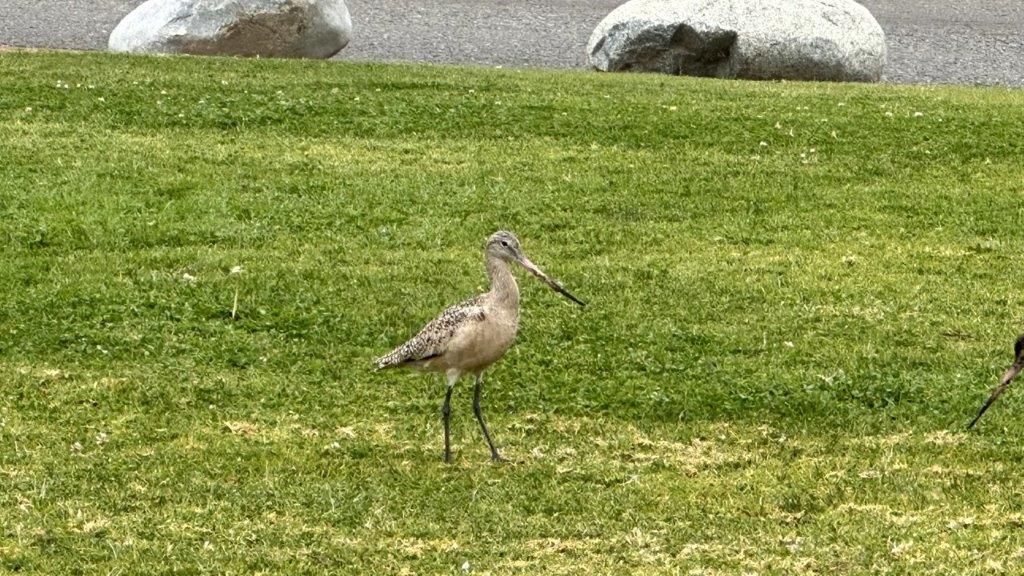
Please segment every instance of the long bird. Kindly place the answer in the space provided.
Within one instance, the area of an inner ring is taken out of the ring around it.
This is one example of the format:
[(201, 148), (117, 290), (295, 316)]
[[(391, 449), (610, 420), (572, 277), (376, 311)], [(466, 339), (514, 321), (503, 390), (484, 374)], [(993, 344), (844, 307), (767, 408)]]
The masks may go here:
[(994, 388), (989, 397), (985, 402), (977, 415), (968, 426), (968, 429), (972, 428), (980, 419), (985, 412), (994, 402), (1010, 385), (1014, 379), (1021, 372), (1024, 367), (1024, 334), (1021, 334), (1014, 343), (1014, 352), (1015, 358), (1013, 363), (1002, 377), (999, 384)]
[(451, 395), (460, 376), (470, 374), (475, 376), (473, 409), (491, 453), (492, 461), (503, 460), (493, 442), (482, 413), (480, 402), (484, 371), (501, 358), (514, 342), (518, 328), (519, 306), (519, 290), (510, 264), (517, 263), (553, 289), (583, 308), (584, 303), (543, 272), (525, 256), (515, 235), (506, 231), (498, 231), (489, 237), (484, 249), (486, 271), (490, 281), (490, 290), (446, 309), (436, 318), (425, 325), (415, 336), (386, 355), (376, 359), (377, 370), (398, 367), (407, 367), (444, 373), (447, 389), (441, 411), (444, 429), (444, 462), (451, 462), (449, 422)]

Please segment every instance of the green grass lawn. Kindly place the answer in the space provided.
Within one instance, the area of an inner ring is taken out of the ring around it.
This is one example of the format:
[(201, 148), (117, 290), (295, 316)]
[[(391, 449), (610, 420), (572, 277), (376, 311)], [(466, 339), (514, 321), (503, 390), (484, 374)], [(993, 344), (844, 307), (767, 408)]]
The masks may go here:
[[(1024, 397), (1012, 389), (969, 434), (963, 429), (1011, 359), (1011, 341), (1024, 326), (1024, 92), (1013, 90), (712, 81), (654, 76), (445, 67), (9, 52), (0, 60), (0, 572), (52, 574), (224, 573), (561, 574), (1007, 574), (1024, 572)], [(441, 463), (441, 380), (436, 376), (372, 370), (372, 359), (400, 343), (445, 306), (486, 288), (481, 249), (487, 236), (500, 227), (516, 231), (530, 257), (590, 305), (581, 310), (523, 274), (522, 328), (516, 347), (488, 374), (484, 405), (499, 447), (515, 463), (493, 466), (470, 409), (470, 385), (458, 388), (453, 405), (455, 464)]]

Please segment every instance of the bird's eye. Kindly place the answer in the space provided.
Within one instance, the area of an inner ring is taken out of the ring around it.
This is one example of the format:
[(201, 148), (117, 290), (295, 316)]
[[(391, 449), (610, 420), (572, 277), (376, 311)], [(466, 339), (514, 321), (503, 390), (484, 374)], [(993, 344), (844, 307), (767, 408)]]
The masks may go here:
[(505, 241), (501, 241), (501, 244), (502, 246), (507, 248), (509, 246), (507, 242)]

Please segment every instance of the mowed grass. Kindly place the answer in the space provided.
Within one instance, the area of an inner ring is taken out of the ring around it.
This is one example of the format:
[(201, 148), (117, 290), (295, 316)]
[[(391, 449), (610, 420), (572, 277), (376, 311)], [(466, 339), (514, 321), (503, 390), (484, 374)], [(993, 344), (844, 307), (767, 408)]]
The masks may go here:
[[(0, 64), (0, 571), (48, 574), (224, 573), (607, 574), (1006, 574), (1024, 571), (1024, 399), (1012, 389), (969, 434), (965, 426), (1011, 358), (1011, 342), (1024, 323), (1021, 256), (1024, 246), (1024, 92), (992, 89), (723, 82), (653, 76), (391, 65), (4, 52)], [(372, 359), (400, 343), (445, 306), (487, 287), (480, 252), (485, 238), (499, 227), (516, 231), (531, 258), (590, 304), (582, 311), (523, 274), (522, 326), (516, 347), (488, 374), (484, 405), (498, 444), (515, 463), (493, 466), (471, 413), (468, 382), (454, 396), (454, 465), (441, 464), (440, 381), (436, 376), (372, 371)]]

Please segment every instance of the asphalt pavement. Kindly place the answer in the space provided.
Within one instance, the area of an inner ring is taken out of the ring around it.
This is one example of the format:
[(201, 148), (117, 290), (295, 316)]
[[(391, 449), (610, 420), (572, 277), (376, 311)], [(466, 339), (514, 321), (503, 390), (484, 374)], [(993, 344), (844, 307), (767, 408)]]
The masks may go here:
[[(594, 26), (623, 0), (347, 0), (354, 26), (354, 40), (337, 58), (350, 60), (416, 61), (521, 67), (586, 68), (585, 45)], [(1024, 87), (1024, 0), (863, 0), (886, 32), (889, 55), (884, 80), (897, 83), (989, 84)], [(143, 0), (0, 0), (0, 45), (90, 50), (104, 50), (109, 33), (119, 21)]]

